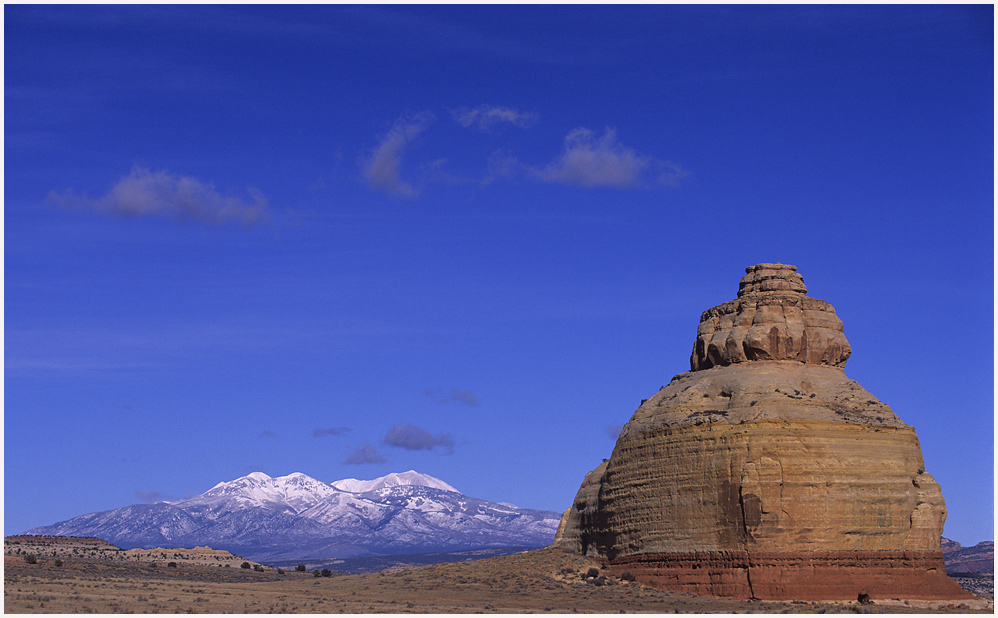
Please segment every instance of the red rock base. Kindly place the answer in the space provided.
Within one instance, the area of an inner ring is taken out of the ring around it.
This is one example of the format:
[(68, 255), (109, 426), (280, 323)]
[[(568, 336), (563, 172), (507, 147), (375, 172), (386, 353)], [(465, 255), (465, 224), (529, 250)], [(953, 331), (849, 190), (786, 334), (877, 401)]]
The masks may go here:
[(663, 589), (710, 596), (744, 599), (814, 601), (857, 600), (864, 594), (871, 600), (882, 599), (953, 600), (975, 598), (946, 575), (942, 554), (938, 552), (869, 551), (811, 552), (732, 552), (696, 552), (619, 557), (607, 563), (616, 576), (629, 572), (639, 581)]

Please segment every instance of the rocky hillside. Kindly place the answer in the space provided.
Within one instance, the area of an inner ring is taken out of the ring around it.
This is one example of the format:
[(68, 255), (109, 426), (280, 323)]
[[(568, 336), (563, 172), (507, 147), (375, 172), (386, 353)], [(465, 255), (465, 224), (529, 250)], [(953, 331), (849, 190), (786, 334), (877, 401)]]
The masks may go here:
[(948, 574), (989, 573), (994, 573), (994, 541), (981, 542), (971, 547), (962, 547), (960, 543), (943, 538), (943, 551), (946, 570)]

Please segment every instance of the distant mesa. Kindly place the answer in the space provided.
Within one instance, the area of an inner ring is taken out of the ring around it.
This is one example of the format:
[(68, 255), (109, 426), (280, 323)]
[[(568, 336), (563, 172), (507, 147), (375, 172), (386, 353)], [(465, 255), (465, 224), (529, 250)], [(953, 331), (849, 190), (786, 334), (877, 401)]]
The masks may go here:
[(942, 550), (945, 558), (947, 574), (956, 575), (974, 575), (984, 573), (994, 573), (995, 562), (994, 557), (994, 543), (990, 541), (981, 542), (971, 547), (962, 547), (960, 543), (943, 538), (942, 543)]
[(91, 537), (32, 535), (15, 535), (4, 538), (4, 555), (35, 555), (36, 557), (98, 560), (143, 562), (154, 564), (192, 565), (226, 567), (239, 566), (245, 562), (244, 558), (222, 550), (218, 550), (207, 547), (181, 548), (152, 548), (124, 550), (106, 541)]
[(610, 458), (585, 477), (571, 508), (564, 515), (554, 544), (575, 552), (604, 559), (613, 569), (632, 573), (640, 580), (666, 589), (724, 597), (782, 600), (855, 600), (859, 598), (962, 599), (970, 597), (945, 572), (940, 542), (946, 511), (939, 484), (926, 472), (916, 432), (879, 400), (845, 375), (844, 366), (852, 351), (831, 304), (810, 297), (796, 266), (762, 263), (746, 269), (736, 299), (703, 312), (690, 360), (691, 371), (681, 374), (639, 406), (621, 433)]

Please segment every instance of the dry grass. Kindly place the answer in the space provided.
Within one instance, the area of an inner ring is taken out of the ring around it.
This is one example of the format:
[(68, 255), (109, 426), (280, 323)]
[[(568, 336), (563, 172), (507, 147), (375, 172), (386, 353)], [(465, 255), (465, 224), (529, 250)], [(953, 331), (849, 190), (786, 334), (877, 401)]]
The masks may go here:
[[(315, 577), (312, 573), (238, 568), (244, 559), (212, 550), (143, 550), (136, 552), (90, 547), (96, 554), (80, 557), (83, 546), (41, 547), (34, 565), (25, 561), (24, 554), (8, 553), (17, 546), (6, 544), (4, 610), (9, 613), (559, 613), (760, 613), (839, 612), (925, 612), (926, 606), (833, 604), (748, 602), (707, 598), (652, 589), (640, 584), (620, 580), (603, 570), (597, 579), (582, 576), (599, 565), (585, 558), (550, 549), (475, 561), (434, 565), (374, 574)], [(969, 612), (971, 607), (931, 607), (934, 611)], [(981, 613), (991, 613), (994, 607), (982, 601)], [(167, 567), (163, 552), (171, 562), (177, 554), (176, 567)]]

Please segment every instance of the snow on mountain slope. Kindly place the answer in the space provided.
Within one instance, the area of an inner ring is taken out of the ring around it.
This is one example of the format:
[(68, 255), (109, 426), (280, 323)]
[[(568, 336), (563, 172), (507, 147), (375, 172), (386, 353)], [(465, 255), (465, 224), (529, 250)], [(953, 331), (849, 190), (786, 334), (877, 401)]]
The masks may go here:
[(261, 472), (254, 472), (233, 481), (220, 483), (200, 496), (172, 503), (179, 506), (216, 505), (234, 502), (238, 507), (276, 505), (290, 508), (296, 513), (310, 507), (325, 497), (339, 492), (333, 486), (297, 472), (285, 476), (272, 478)]
[(26, 534), (41, 534), (63, 536), (90, 536), (107, 540), (114, 539), (127, 538), (133, 543), (131, 547), (153, 547), (190, 533), (200, 527), (200, 522), (182, 509), (173, 506), (167, 503), (158, 503), (149, 505), (144, 504), (125, 507), (118, 509), (84, 515), (46, 527), (33, 529)]
[(459, 493), (457, 489), (442, 481), (433, 477), (412, 470), (402, 473), (393, 473), (368, 481), (353, 479), (344, 479), (330, 484), (340, 490), (356, 493), (363, 493), (387, 487), (410, 485), (424, 486)]
[(123, 547), (177, 547), (207, 545), (260, 561), (314, 558), (336, 558), (378, 554), (411, 553), (505, 546), (543, 546), (552, 542), (560, 517), (558, 513), (517, 508), (507, 503), (495, 503), (464, 496), (442, 480), (410, 470), (367, 481), (348, 479), (328, 484), (300, 473), (274, 478), (259, 472), (218, 484), (199, 496), (179, 501), (140, 505), (85, 515), (49, 526), (32, 529), (27, 534), (91, 535)]

